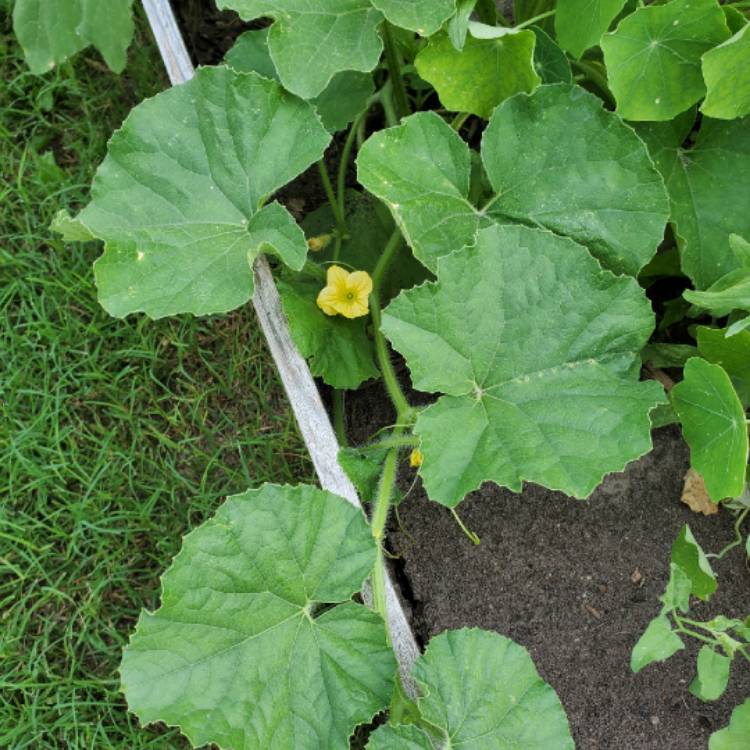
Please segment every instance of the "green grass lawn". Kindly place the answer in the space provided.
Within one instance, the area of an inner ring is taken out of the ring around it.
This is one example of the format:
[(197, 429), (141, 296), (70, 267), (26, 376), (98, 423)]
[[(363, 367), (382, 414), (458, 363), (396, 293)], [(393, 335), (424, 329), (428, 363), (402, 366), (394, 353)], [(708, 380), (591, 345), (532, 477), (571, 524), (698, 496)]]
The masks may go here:
[(60, 207), (79, 208), (108, 138), (134, 104), (167, 85), (150, 38), (140, 30), (125, 76), (111, 75), (92, 51), (40, 79), (28, 74), (15, 45), (7, 12), (0, 9), (0, 530), (0, 749), (186, 748), (174, 730), (139, 728), (118, 692), (117, 665), (140, 608), (157, 605), (159, 576), (179, 547), (182, 536), (215, 509), (224, 496), (264, 482), (311, 481), (312, 471), (250, 307), (218, 319), (150, 321), (138, 316), (124, 321), (109, 318), (98, 306), (90, 268), (99, 251), (95, 245), (67, 245), (51, 236), (47, 226)]

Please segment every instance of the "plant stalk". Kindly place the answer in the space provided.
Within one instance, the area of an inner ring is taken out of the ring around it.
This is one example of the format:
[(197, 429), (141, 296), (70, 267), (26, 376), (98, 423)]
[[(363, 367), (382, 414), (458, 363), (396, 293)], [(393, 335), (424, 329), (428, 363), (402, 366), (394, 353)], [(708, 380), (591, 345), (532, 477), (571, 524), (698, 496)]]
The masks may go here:
[(386, 21), (382, 25), (386, 62), (393, 88), (396, 110), (398, 119), (402, 118), (410, 113), (410, 108), (401, 72), (401, 67), (390, 24)]

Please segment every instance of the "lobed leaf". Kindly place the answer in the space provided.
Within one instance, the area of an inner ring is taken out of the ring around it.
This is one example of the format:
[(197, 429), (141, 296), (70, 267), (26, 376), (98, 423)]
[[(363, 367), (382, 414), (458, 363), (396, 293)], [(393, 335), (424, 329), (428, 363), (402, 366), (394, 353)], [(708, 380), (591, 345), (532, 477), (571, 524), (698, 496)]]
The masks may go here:
[[(270, 747), (288, 747), (296, 750), (347, 749), (352, 730), (389, 704), (396, 666), (380, 617), (350, 599), (369, 574), (376, 558), (374, 544), (363, 514), (341, 498), (309, 486), (287, 487), (267, 485), (229, 498), (213, 517), (187, 536), (178, 555), (163, 577), (162, 606), (153, 613), (143, 612), (121, 664), (122, 686), (130, 707), (144, 723), (159, 721), (178, 726), (196, 747), (211, 742), (233, 750), (265, 750)], [(321, 604), (336, 605), (317, 614)]]
[[(110, 142), (108, 153), (93, 182), (91, 204), (78, 216), (83, 225), (106, 243), (104, 253), (94, 266), (101, 304), (117, 318), (140, 310), (155, 318), (187, 312), (199, 315), (228, 311), (250, 300), (253, 290), (252, 262), (260, 252), (277, 254), (288, 266), (300, 270), (308, 253), (304, 235), (286, 209), (277, 203), (264, 204), (267, 198), (321, 157), (330, 139), (310, 105), (284, 92), (278, 84), (253, 74), (242, 74), (225, 67), (201, 68), (190, 82), (164, 92), (136, 107)], [(260, 151), (277, 157), (260, 160)]]
[(482, 159), (494, 193), (484, 210), (479, 211), (468, 201), (471, 166), (470, 151), (457, 134), (435, 113), (419, 113), (405, 119), (402, 124), (369, 137), (357, 158), (359, 183), (386, 203), (418, 259), (434, 272), (439, 257), (474, 243), (479, 225), (488, 218), (501, 222), (515, 222), (547, 228), (585, 244), (593, 254), (614, 271), (634, 274), (650, 260), (662, 238), (669, 210), (663, 184), (639, 138), (613, 114), (605, 111), (597, 98), (576, 86), (560, 84), (539, 87), (532, 95), (518, 94), (497, 106), (482, 139)]
[(280, 79), (286, 89), (305, 99), (312, 99), (323, 91), (336, 73), (343, 71), (369, 72), (378, 64), (383, 48), (377, 29), (384, 16), (367, 0), (231, 0), (217, 0), (218, 8), (235, 10), (245, 22), (264, 17), (275, 20), (268, 35), (269, 50)]
[(610, 88), (617, 102), (617, 112), (626, 119), (656, 121), (670, 120), (700, 100), (707, 93), (701, 70), (701, 58), (704, 53), (729, 38), (730, 34), (725, 17), (716, 0), (673, 0), (667, 4), (642, 7), (622, 20), (614, 31), (603, 36), (601, 42)]
[(517, 747), (526, 750), (573, 750), (574, 745), (563, 708), (554, 690), (540, 678), (526, 649), (507, 638), (493, 632), (465, 628), (445, 632), (433, 638), (412, 671), (422, 691), (418, 704), (422, 717), (434, 728), (443, 732), (443, 737), (433, 743), (423, 731), (407, 726), (383, 727), (373, 732), (367, 750), (429, 750), (439, 747), (447, 740), (450, 747), (464, 747), (476, 750)]
[(716, 317), (725, 317), (735, 310), (750, 311), (750, 267), (743, 267), (731, 271), (719, 279), (704, 290), (686, 290), (683, 295), (687, 301), (696, 306), (709, 311)]
[(509, 33), (495, 39), (478, 39), (473, 36), (466, 37), (462, 50), (457, 50), (447, 33), (437, 34), (430, 39), (427, 45), (417, 56), (415, 63), (420, 76), (434, 86), (442, 104), (446, 109), (457, 112), (468, 112), (487, 119), (500, 102), (519, 92), (530, 92), (538, 86), (541, 80), (534, 67), (534, 52), (536, 37), (532, 31), (526, 30), (515, 33)]
[[(658, 384), (637, 382), (632, 366), (653, 327), (653, 312), (635, 280), (605, 272), (580, 244), (545, 231), (518, 226), (493, 226), (480, 230), (476, 246), (440, 259), (437, 280), (401, 294), (383, 313), (383, 331), (407, 360), (415, 389), (446, 394), (419, 415), (414, 431), (421, 438), (424, 461), (420, 470), (429, 497), (451, 507), (487, 479), (520, 492), (524, 479), (580, 497), (589, 495), (607, 472), (618, 471), (651, 448), (649, 411), (663, 398)], [(584, 452), (579, 449), (582, 439), (589, 448)]]
[(723, 119), (732, 119), (750, 114), (750, 25), (746, 25), (725, 42), (705, 53), (702, 58), (702, 71), (707, 89), (707, 95), (700, 109), (706, 116)]
[(106, 63), (114, 72), (119, 73), (124, 69), (127, 61), (127, 51), (134, 33), (132, 10), (133, 0), (110, 0), (106, 3), (96, 0), (16, 0), (13, 10), (13, 25), (16, 36), (23, 49), (26, 61), (33, 73), (42, 74), (91, 44), (102, 54)]
[(673, 406), (682, 424), (683, 433), (690, 448), (692, 466), (704, 479), (709, 496), (716, 502), (729, 497), (735, 497), (741, 494), (744, 486), (748, 459), (748, 430), (743, 407), (726, 372), (719, 366), (696, 357), (688, 360), (684, 369), (684, 378), (670, 393)]

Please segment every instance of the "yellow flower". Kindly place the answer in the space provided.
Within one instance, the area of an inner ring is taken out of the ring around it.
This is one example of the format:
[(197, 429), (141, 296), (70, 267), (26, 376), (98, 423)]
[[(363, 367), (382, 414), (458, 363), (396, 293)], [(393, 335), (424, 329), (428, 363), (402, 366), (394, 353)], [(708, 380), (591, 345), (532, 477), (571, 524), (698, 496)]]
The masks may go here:
[(372, 280), (368, 273), (364, 271), (349, 272), (339, 266), (333, 265), (328, 268), (327, 275), (327, 285), (322, 289), (317, 298), (317, 304), (324, 313), (331, 316), (338, 314), (350, 319), (367, 315), (369, 311), (368, 302), (369, 295), (372, 290)]
[(417, 448), (412, 450), (409, 459), (409, 463), (412, 468), (416, 468), (421, 466), (423, 461), (423, 455), (421, 451)]

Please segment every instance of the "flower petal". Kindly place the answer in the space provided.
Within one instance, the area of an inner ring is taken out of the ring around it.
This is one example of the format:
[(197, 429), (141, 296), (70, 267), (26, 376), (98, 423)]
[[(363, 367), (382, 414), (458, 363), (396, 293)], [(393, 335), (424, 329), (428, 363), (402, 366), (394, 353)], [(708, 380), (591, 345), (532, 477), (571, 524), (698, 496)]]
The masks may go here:
[(338, 298), (337, 290), (329, 286), (325, 286), (320, 292), (317, 298), (316, 302), (319, 308), (327, 315), (332, 316), (337, 314), (338, 312), (336, 305)]
[(350, 273), (345, 269), (336, 265), (331, 265), (327, 271), (327, 286), (332, 287), (345, 288)]
[(368, 295), (371, 293), (373, 286), (372, 280), (369, 274), (365, 271), (356, 271), (348, 274), (348, 286), (350, 290), (354, 291), (359, 295)]

